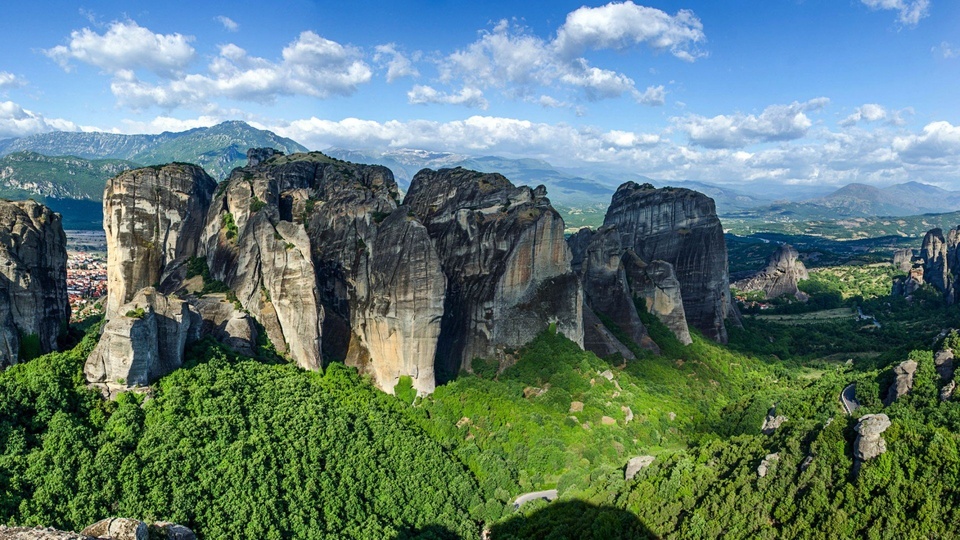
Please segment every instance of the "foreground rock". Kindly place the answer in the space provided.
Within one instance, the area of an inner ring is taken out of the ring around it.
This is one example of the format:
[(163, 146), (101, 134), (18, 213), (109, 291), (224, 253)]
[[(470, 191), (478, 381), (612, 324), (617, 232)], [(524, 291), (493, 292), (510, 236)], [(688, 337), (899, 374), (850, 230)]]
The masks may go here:
[(60, 216), (41, 204), (31, 201), (14, 202), (0, 201), (0, 368), (17, 363), (21, 358), (21, 351), (42, 354), (56, 350), (58, 337), (66, 328), (71, 314), (66, 287), (66, 239)]
[(768, 299), (788, 295), (800, 299), (805, 297), (798, 287), (799, 281), (809, 279), (809, 275), (803, 263), (798, 260), (799, 254), (797, 250), (788, 244), (783, 244), (768, 258), (766, 267), (752, 277), (733, 283), (733, 287), (745, 292), (762, 291)]
[(632, 251), (643, 261), (664, 261), (672, 265), (682, 293), (682, 300), (687, 323), (699, 329), (709, 338), (724, 344), (727, 340), (725, 320), (729, 316), (739, 320), (730, 298), (727, 252), (721, 224), (717, 216), (713, 200), (698, 192), (677, 188), (656, 189), (652, 185), (627, 182), (619, 187), (613, 198), (604, 220), (604, 226), (616, 226), (624, 248)]
[(881, 434), (892, 424), (886, 414), (870, 414), (862, 417), (854, 429), (858, 434), (854, 444), (854, 457), (858, 460), (862, 462), (870, 460), (886, 452), (886, 444)]
[(196, 535), (188, 527), (168, 522), (158, 522), (148, 525), (138, 520), (123, 518), (107, 518), (87, 527), (80, 533), (59, 530), (51, 528), (8, 527), (0, 524), (0, 540), (181, 540), (196, 540)]
[(425, 225), (439, 258), (446, 281), (446, 296), (437, 352), (437, 377), (443, 381), (451, 379), (462, 369), (471, 369), (470, 362), (475, 357), (505, 359), (504, 350), (524, 345), (551, 324), (573, 341), (583, 346), (583, 297), (579, 279), (571, 269), (571, 253), (564, 238), (564, 221), (551, 205), (543, 188), (517, 187), (501, 175), (457, 169), (421, 170), (413, 179), (404, 203)]
[(765, 477), (767, 474), (779, 460), (779, 453), (773, 453), (766, 455), (759, 465), (757, 471), (758, 476), (761, 478)]
[(628, 462), (625, 471), (625, 480), (628, 481), (634, 479), (641, 469), (648, 467), (655, 461), (655, 456), (644, 455), (646, 456), (639, 456), (631, 458)]

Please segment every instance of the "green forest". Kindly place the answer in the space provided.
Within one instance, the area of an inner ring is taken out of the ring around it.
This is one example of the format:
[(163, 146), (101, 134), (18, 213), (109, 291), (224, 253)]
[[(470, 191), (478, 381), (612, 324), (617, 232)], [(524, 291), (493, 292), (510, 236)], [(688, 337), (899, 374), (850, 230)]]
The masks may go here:
[[(99, 334), (99, 322), (89, 320), (73, 330), (75, 346), (67, 351), (45, 355), (0, 372), (0, 523), (79, 529), (109, 515), (171, 521), (190, 526), (202, 538), (480, 538), (486, 529), (493, 538), (952, 538), (960, 528), (960, 402), (938, 398), (943, 384), (934, 368), (933, 351), (960, 345), (960, 338), (942, 330), (960, 326), (960, 310), (923, 289), (910, 300), (889, 297), (879, 283), (892, 275), (888, 269), (846, 267), (817, 271), (803, 286), (818, 309), (778, 307), (770, 313), (743, 316), (743, 328), (732, 328), (729, 346), (718, 345), (695, 333), (693, 344), (683, 347), (655, 317), (637, 309), (662, 355), (635, 348), (638, 359), (597, 358), (551, 328), (513, 355), (517, 362), (503, 371), (478, 358), (472, 371), (420, 398), (403, 379), (393, 396), (379, 391), (354, 370), (335, 363), (321, 373), (304, 371), (277, 357), (266, 342), (257, 358), (242, 357), (208, 339), (192, 346), (187, 364), (145, 391), (124, 393), (111, 402), (84, 385), (82, 367)], [(883, 434), (888, 452), (854, 470), (854, 428), (860, 415), (885, 412), (893, 424)], [(892, 367), (909, 358), (919, 362), (912, 391), (888, 407), (881, 401), (892, 381)], [(840, 390), (853, 382), (862, 408), (847, 416), (839, 401)], [(556, 488), (558, 501), (535, 500), (516, 509), (513, 500), (522, 493)], [(625, 464), (636, 456), (653, 456), (653, 463), (626, 480)], [(770, 408), (788, 419), (774, 433), (760, 433)], [(757, 468), (769, 454), (778, 454), (761, 477)], [(856, 308), (876, 318), (877, 326), (856, 318)]]

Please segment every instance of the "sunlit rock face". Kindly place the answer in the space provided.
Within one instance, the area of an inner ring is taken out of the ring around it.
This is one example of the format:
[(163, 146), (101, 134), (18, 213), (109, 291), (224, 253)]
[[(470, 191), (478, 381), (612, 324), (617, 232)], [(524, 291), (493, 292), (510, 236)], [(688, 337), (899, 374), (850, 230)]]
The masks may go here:
[(57, 349), (57, 339), (69, 323), (70, 311), (66, 285), (66, 239), (60, 216), (45, 206), (33, 201), (10, 202), (0, 200), (0, 368), (19, 362), (23, 339), (35, 340), (41, 354)]
[(643, 261), (664, 261), (672, 266), (681, 289), (684, 310), (688, 324), (699, 329), (706, 336), (718, 342), (727, 342), (725, 320), (729, 316), (738, 322), (738, 316), (730, 298), (727, 252), (721, 224), (716, 212), (714, 201), (702, 193), (680, 188), (655, 188), (649, 184), (639, 185), (632, 181), (618, 187), (604, 221), (604, 226), (616, 226), (624, 248), (631, 250)]
[(767, 298), (775, 298), (786, 295), (795, 296), (802, 295), (797, 285), (801, 280), (809, 279), (809, 275), (804, 265), (799, 259), (799, 254), (797, 250), (788, 244), (783, 244), (768, 258), (766, 267), (756, 274), (746, 279), (735, 282), (732, 286), (743, 291), (762, 291)]
[(505, 350), (525, 345), (550, 324), (579, 344), (583, 345), (582, 291), (578, 277), (571, 269), (571, 253), (565, 241), (563, 221), (546, 197), (545, 188), (516, 187), (502, 175), (481, 173), (460, 168), (421, 171), (414, 177), (404, 202), (425, 225), (439, 258), (446, 281), (446, 294), (437, 352), (437, 378), (442, 381), (450, 380), (462, 369), (469, 370), (472, 358), (503, 358)]

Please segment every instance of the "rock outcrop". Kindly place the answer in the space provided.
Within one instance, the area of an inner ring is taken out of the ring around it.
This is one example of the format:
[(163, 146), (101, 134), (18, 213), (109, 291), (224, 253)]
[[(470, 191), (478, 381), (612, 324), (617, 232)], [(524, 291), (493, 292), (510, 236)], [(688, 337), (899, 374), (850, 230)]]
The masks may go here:
[(616, 338), (602, 322), (601, 316), (615, 326), (632, 342), (655, 352), (659, 352), (657, 345), (651, 340), (646, 329), (640, 320), (627, 279), (624, 263), (624, 251), (620, 242), (620, 236), (614, 227), (603, 227), (595, 232), (589, 229), (583, 229), (568, 239), (572, 254), (572, 267), (578, 274), (583, 285), (585, 303), (584, 314), (584, 348), (602, 357), (614, 353), (619, 353), (627, 359), (635, 359), (633, 352)]
[(123, 518), (107, 518), (88, 526), (79, 533), (65, 531), (49, 528), (8, 527), (0, 524), (0, 540), (146, 540), (150, 539), (161, 540), (196, 540), (196, 533), (184, 526), (168, 522), (157, 522), (149, 525), (138, 520)]
[(147, 525), (141, 521), (125, 518), (106, 518), (83, 529), (80, 534), (94, 537), (103, 538), (111, 538), (115, 540), (148, 540), (149, 536), (149, 531)]
[(756, 274), (748, 278), (733, 283), (734, 287), (744, 292), (761, 291), (770, 299), (788, 295), (800, 298), (802, 294), (799, 290), (798, 285), (799, 281), (809, 279), (809, 275), (803, 263), (798, 259), (799, 255), (796, 249), (788, 244), (783, 244), (768, 258), (766, 267)]
[(908, 268), (903, 255), (897, 254), (901, 270), (908, 272), (907, 276), (900, 276), (894, 280), (891, 294), (909, 296), (924, 284), (929, 284), (942, 294), (947, 304), (954, 304), (960, 297), (960, 289), (957, 285), (960, 268), (960, 227), (948, 230), (945, 236), (941, 228), (930, 229), (924, 237), (919, 254), (911, 258), (911, 263)]
[(655, 456), (645, 455), (643, 456), (637, 456), (630, 459), (627, 464), (625, 470), (625, 480), (628, 481), (634, 479), (639, 472), (650, 465), (655, 461)]
[(426, 227), (437, 253), (447, 282), (445, 304), (438, 343), (436, 370), (439, 380), (450, 380), (460, 369), (470, 369), (470, 362), (474, 357), (503, 358), (505, 349), (518, 347), (528, 342), (550, 324), (579, 344), (583, 344), (583, 297), (579, 279), (571, 269), (571, 253), (564, 238), (564, 222), (546, 197), (545, 188), (517, 187), (501, 175), (457, 169), (421, 170), (413, 179), (404, 202)]
[(148, 167), (124, 172), (107, 182), (103, 199), (104, 221), (108, 253), (107, 269), (108, 297), (104, 316), (109, 320), (144, 287), (157, 287), (163, 292), (171, 292), (176, 286), (175, 273), (187, 259), (197, 254), (198, 243), (216, 183), (201, 167), (187, 164), (173, 164), (160, 167)]
[(913, 250), (909, 248), (895, 250), (892, 260), (892, 265), (901, 272), (909, 272), (913, 264)]
[(886, 414), (870, 414), (861, 417), (855, 428), (855, 430), (858, 434), (854, 444), (854, 456), (858, 461), (862, 462), (870, 460), (886, 452), (886, 445), (885, 441), (882, 437), (882, 433), (892, 424)]
[(788, 421), (787, 417), (783, 415), (776, 415), (776, 407), (772, 407), (765, 418), (761, 428), (761, 433), (768, 435), (775, 433), (784, 423)]
[(201, 318), (185, 301), (160, 293), (151, 286), (138, 291), (130, 302), (121, 306), (115, 315), (105, 324), (100, 340), (85, 363), (84, 372), (87, 381), (107, 390), (111, 390), (115, 387), (127, 388), (146, 385), (182, 366), (186, 344), (199, 338)]
[(767, 474), (779, 460), (779, 453), (773, 453), (766, 455), (759, 465), (757, 469), (757, 473), (760, 478), (764, 478)]
[(624, 263), (634, 296), (644, 301), (647, 310), (658, 318), (663, 324), (669, 328), (680, 342), (685, 345), (692, 343), (683, 303), (683, 295), (672, 264), (661, 260), (655, 260), (647, 263), (642, 260), (631, 250), (626, 250), (624, 257)]
[(624, 248), (632, 251), (643, 261), (664, 261), (672, 265), (682, 293), (683, 305), (687, 323), (699, 329), (708, 337), (719, 342), (727, 342), (725, 319), (732, 317), (739, 322), (738, 315), (730, 297), (727, 252), (721, 224), (717, 216), (713, 200), (698, 192), (677, 188), (656, 189), (652, 185), (627, 182), (619, 187), (613, 198), (604, 220), (604, 226), (616, 226)]
[(69, 321), (70, 313), (66, 284), (66, 239), (60, 216), (41, 204), (31, 201), (14, 202), (0, 201), (0, 368), (17, 363), (21, 356), (21, 348), (31, 347), (34, 354), (47, 353), (57, 349), (57, 339), (66, 328)]
[(898, 399), (910, 392), (913, 386), (914, 375), (918, 366), (917, 362), (912, 360), (907, 360), (896, 366), (893, 371), (895, 376), (893, 384), (889, 388), (887, 396), (884, 401), (884, 405), (890, 405)]

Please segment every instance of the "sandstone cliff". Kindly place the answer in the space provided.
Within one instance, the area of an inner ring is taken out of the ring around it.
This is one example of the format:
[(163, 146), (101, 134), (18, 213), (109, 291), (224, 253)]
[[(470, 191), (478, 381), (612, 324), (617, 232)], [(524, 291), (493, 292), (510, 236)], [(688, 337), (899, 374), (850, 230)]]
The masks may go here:
[(627, 182), (619, 187), (613, 198), (604, 221), (605, 226), (616, 226), (624, 248), (631, 250), (643, 261), (664, 261), (672, 265), (682, 293), (682, 300), (687, 322), (702, 331), (706, 336), (719, 342), (727, 342), (725, 320), (729, 315), (739, 320), (730, 298), (727, 252), (721, 224), (717, 216), (713, 200), (698, 192), (677, 188), (656, 189), (650, 184), (639, 185), (633, 182)]
[(500, 174), (485, 174), (458, 168), (434, 171), (426, 169), (415, 175), (404, 201), (424, 224), (434, 245), (447, 281), (445, 302), (437, 352), (437, 377), (443, 381), (451, 379), (462, 369), (470, 369), (470, 361), (476, 357), (501, 357), (505, 348), (519, 347), (532, 339), (551, 322), (569, 338), (583, 345), (583, 325), (582, 292), (579, 280), (571, 270), (571, 254), (564, 237), (564, 223), (546, 197), (545, 188), (516, 187)]
[(172, 275), (188, 258), (196, 255), (198, 243), (216, 183), (201, 167), (187, 164), (173, 164), (160, 167), (148, 167), (125, 172), (108, 181), (103, 198), (104, 222), (108, 253), (107, 271), (108, 295), (105, 318), (110, 319), (144, 287), (158, 286), (162, 292), (170, 292), (175, 286)]
[(66, 239), (59, 215), (42, 205), (32, 201), (12, 202), (0, 201), (0, 368), (19, 362), (22, 342), (26, 337), (40, 346), (36, 353), (47, 353), (56, 349), (58, 336), (66, 329), (70, 315), (66, 286)]
[(768, 258), (766, 267), (756, 274), (750, 277), (733, 283), (734, 287), (745, 292), (758, 291), (763, 291), (768, 299), (775, 298), (786, 295), (805, 298), (799, 290), (798, 285), (799, 281), (809, 279), (809, 275), (803, 263), (798, 260), (799, 254), (796, 249), (788, 244), (783, 244)]

